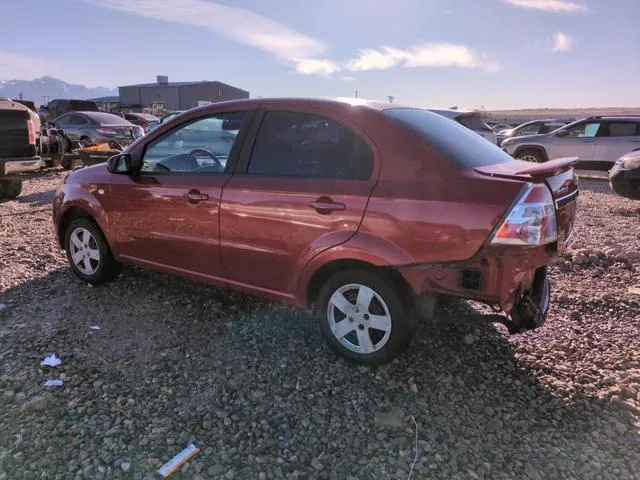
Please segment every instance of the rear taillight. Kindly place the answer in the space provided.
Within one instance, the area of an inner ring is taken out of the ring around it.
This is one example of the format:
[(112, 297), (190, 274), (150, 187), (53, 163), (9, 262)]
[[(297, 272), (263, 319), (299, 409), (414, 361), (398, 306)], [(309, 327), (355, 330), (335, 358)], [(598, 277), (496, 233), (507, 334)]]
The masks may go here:
[(34, 125), (31, 119), (30, 118), (27, 122), (28, 134), (28, 138), (29, 144), (34, 145), (36, 144), (36, 133)]
[(507, 245), (538, 246), (554, 242), (558, 239), (554, 200), (550, 191), (545, 184), (528, 184), (516, 203), (511, 209), (506, 218), (492, 236), (490, 243), (496, 245)]
[(105, 135), (117, 135), (117, 133), (115, 130), (107, 128), (96, 128), (96, 132)]

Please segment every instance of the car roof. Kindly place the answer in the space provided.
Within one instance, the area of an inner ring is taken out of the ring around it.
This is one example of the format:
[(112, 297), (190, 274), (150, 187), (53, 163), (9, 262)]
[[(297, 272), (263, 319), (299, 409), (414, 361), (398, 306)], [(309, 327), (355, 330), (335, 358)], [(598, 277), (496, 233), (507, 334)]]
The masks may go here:
[(393, 103), (383, 102), (358, 98), (342, 97), (333, 98), (311, 97), (284, 97), (264, 98), (260, 98), (233, 100), (224, 102), (219, 102), (204, 106), (191, 109), (196, 110), (200, 109), (204, 110), (216, 108), (221, 105), (238, 106), (251, 108), (252, 105), (256, 108), (262, 105), (302, 106), (331, 108), (334, 107), (357, 106), (380, 111), (392, 108), (416, 108)]

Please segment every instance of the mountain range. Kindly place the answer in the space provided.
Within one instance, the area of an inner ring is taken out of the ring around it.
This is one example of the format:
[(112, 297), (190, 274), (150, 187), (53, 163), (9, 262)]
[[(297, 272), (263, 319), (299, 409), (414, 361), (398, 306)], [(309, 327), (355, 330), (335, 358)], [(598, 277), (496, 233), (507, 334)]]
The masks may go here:
[(0, 97), (7, 97), (15, 99), (19, 98), (22, 93), (22, 99), (34, 101), (37, 104), (46, 103), (50, 100), (56, 98), (71, 99), (84, 99), (108, 96), (118, 96), (118, 90), (104, 87), (96, 87), (90, 88), (81, 84), (71, 84), (59, 79), (48, 76), (44, 76), (33, 80), (14, 80), (0, 81)]

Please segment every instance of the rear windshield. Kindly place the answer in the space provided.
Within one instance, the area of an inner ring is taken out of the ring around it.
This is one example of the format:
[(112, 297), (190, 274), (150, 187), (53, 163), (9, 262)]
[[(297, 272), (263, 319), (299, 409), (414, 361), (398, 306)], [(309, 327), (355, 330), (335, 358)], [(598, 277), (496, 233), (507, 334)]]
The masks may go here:
[(79, 111), (98, 111), (97, 104), (92, 101), (70, 100), (70, 110)]
[(471, 168), (513, 161), (512, 157), (476, 133), (445, 117), (422, 109), (404, 108), (394, 108), (383, 111), (385, 115), (416, 133), (426, 144), (434, 147), (460, 166)]
[(483, 118), (479, 115), (473, 114), (465, 114), (457, 117), (458, 122), (470, 129), (474, 130), (493, 131), (486, 123)]
[(131, 125), (131, 122), (119, 116), (113, 114), (107, 113), (98, 112), (96, 113), (91, 113), (87, 115), (93, 122), (102, 125)]

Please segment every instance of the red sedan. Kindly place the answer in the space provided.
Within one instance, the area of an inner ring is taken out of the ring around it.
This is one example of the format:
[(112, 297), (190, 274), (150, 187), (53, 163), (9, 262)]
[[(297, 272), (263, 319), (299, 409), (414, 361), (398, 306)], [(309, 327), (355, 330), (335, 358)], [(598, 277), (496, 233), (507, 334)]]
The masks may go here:
[(86, 282), (100, 283), (114, 276), (120, 263), (131, 263), (304, 307), (315, 307), (321, 328), (330, 345), (347, 358), (366, 364), (382, 364), (400, 353), (411, 337), (419, 305), (434, 305), (432, 300), (442, 295), (478, 300), (503, 312), (486, 318), (505, 323), (512, 333), (537, 328), (546, 319), (550, 298), (546, 266), (570, 242), (579, 187), (570, 158), (535, 164), (515, 160), (468, 129), (429, 111), (384, 103), (298, 99), (253, 99), (215, 104), (190, 110), (147, 134), (106, 163), (71, 172), (55, 196), (53, 215), (60, 246), (66, 250), (71, 269)]

